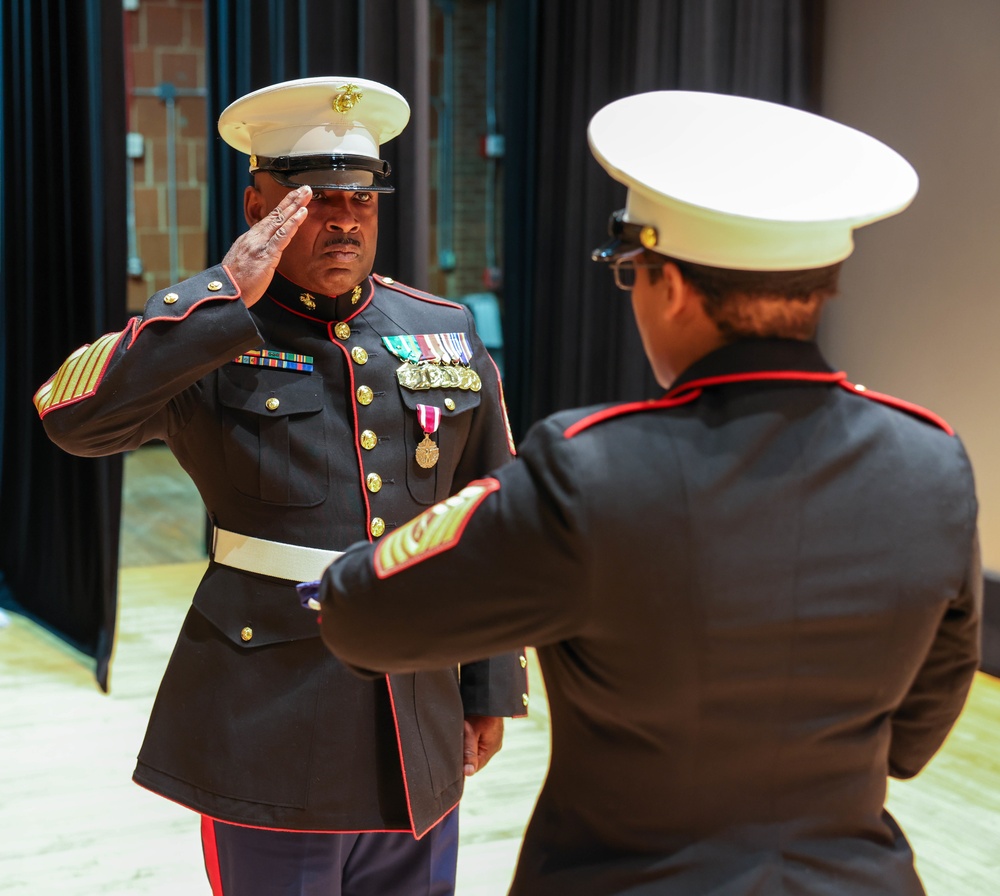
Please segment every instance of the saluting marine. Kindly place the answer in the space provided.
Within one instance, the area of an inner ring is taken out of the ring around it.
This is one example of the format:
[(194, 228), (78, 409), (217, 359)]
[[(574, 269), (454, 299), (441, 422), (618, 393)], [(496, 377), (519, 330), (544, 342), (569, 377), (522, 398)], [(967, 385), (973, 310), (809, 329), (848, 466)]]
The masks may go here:
[(70, 453), (93, 456), (127, 451), (157, 438), (165, 442), (197, 485), (213, 525), (212, 553), (159, 689), (133, 777), (139, 784), (202, 813), (206, 866), (217, 894), (275, 893), (278, 881), (319, 874), (333, 894), (357, 878), (372, 892), (449, 893), (454, 885), (457, 812), (464, 779), (500, 748), (504, 716), (523, 715), (528, 700), (522, 651), (437, 670), (363, 680), (323, 649), (315, 615), (302, 607), (293, 584), (319, 575), (338, 551), (361, 538), (376, 542), (415, 514), (511, 459), (514, 453), (497, 370), (477, 335), (469, 309), (371, 273), (376, 251), (379, 195), (393, 191), (379, 146), (400, 133), (409, 118), (408, 104), (396, 91), (372, 81), (335, 77), (297, 80), (259, 90), (233, 103), (219, 119), (225, 141), (250, 156), (252, 179), (243, 199), (249, 230), (233, 244), (222, 264), (151, 296), (141, 316), (74, 353), (34, 397), (50, 438)]

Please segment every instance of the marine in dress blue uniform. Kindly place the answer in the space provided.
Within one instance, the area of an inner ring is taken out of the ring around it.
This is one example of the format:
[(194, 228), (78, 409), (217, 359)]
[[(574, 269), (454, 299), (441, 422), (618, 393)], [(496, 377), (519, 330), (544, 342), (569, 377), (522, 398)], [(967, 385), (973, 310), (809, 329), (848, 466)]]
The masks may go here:
[[(512, 894), (669, 894), (673, 896), (915, 896), (923, 892), (906, 838), (884, 806), (888, 776), (911, 777), (931, 759), (959, 715), (978, 664), (981, 587), (973, 474), (961, 442), (946, 423), (926, 410), (857, 385), (823, 358), (812, 336), (854, 228), (904, 209), (917, 189), (916, 174), (897, 153), (866, 135), (804, 112), (747, 99), (680, 92), (659, 92), (622, 99), (600, 111), (590, 123), (590, 146), (605, 170), (628, 187), (628, 206), (612, 218), (612, 240), (595, 252), (631, 296), (646, 355), (666, 393), (657, 400), (561, 412), (535, 426), (520, 447), (518, 461), (470, 485), (376, 545), (355, 545), (330, 566), (319, 585), (324, 642), (358, 669), (401, 673), (507, 649), (523, 641), (536, 646), (552, 708), (552, 763), (522, 845)], [(453, 598), (454, 586), (475, 572), (483, 576), (475, 602)], [(443, 586), (430, 606), (415, 608), (408, 597), (433, 583)]]
[[(362, 680), (322, 647), (315, 613), (302, 607), (294, 584), (319, 574), (339, 550), (363, 537), (375, 542), (458, 488), (511, 460), (514, 453), (497, 370), (478, 337), (469, 309), (369, 272), (377, 229), (377, 194), (392, 190), (378, 147), (404, 127), (409, 112), (404, 99), (386, 86), (354, 78), (317, 78), (276, 85), (235, 102), (219, 120), (222, 136), (250, 156), (254, 182), (246, 196), (249, 229), (218, 266), (151, 296), (141, 316), (74, 353), (36, 395), (36, 404), (51, 438), (71, 453), (93, 456), (130, 450), (157, 438), (166, 443), (195, 482), (213, 523), (212, 555), (161, 682), (133, 777), (142, 786), (202, 813), (206, 863), (214, 893), (235, 896), (284, 892), (440, 894), (453, 892), (459, 799), (465, 778), (497, 750), (501, 718), (526, 712), (523, 650), (419, 672)], [(323, 284), (344, 284), (327, 295)]]

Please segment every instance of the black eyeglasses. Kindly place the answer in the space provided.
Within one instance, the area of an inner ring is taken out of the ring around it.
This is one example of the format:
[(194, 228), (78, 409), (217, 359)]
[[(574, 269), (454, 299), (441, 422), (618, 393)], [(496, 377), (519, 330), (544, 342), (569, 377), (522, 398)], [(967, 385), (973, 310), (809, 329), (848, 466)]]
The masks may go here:
[(636, 272), (637, 268), (657, 269), (662, 267), (662, 263), (656, 263), (642, 262), (637, 260), (643, 256), (644, 249), (636, 249), (613, 260), (610, 264), (616, 286), (623, 291), (630, 291), (634, 288), (636, 280)]

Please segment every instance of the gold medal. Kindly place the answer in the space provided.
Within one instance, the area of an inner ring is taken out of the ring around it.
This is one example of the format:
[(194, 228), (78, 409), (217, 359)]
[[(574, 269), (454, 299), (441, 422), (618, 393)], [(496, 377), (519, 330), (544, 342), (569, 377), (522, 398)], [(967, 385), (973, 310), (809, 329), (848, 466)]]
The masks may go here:
[(434, 467), (438, 460), (439, 456), (439, 450), (437, 446), (430, 437), (430, 433), (425, 433), (424, 437), (417, 447), (415, 453), (415, 458), (418, 464), (421, 468), (428, 469)]

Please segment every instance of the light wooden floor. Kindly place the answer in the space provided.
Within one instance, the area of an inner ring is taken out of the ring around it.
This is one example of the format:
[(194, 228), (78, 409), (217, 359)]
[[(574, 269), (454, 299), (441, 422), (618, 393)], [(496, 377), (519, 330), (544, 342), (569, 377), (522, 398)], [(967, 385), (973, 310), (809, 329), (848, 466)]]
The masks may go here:
[[(122, 567), (121, 608), (110, 695), (101, 695), (81, 657), (45, 632), (16, 616), (0, 632), (0, 893), (15, 896), (207, 896), (195, 814), (132, 785), (130, 776), (154, 693), (194, 587), (204, 567), (202, 513), (199, 503), (190, 509), (189, 534), (169, 549), (188, 560)], [(1000, 681), (980, 674), (963, 717), (943, 750), (917, 779), (890, 785), (890, 808), (914, 844), (919, 869), (931, 896), (989, 896), (1000, 891)], [(548, 763), (548, 713), (536, 664), (532, 664), (532, 713), (527, 719), (508, 721), (505, 747), (484, 772), (469, 781), (463, 804), (458, 896), (499, 896), (506, 892), (524, 827)], [(141, 556), (142, 526), (155, 526), (149, 515), (127, 508), (122, 547)], [(126, 492), (134, 498), (148, 486), (129, 480), (134, 464), (126, 464)], [(170, 461), (155, 453), (144, 460), (170, 476)]]

